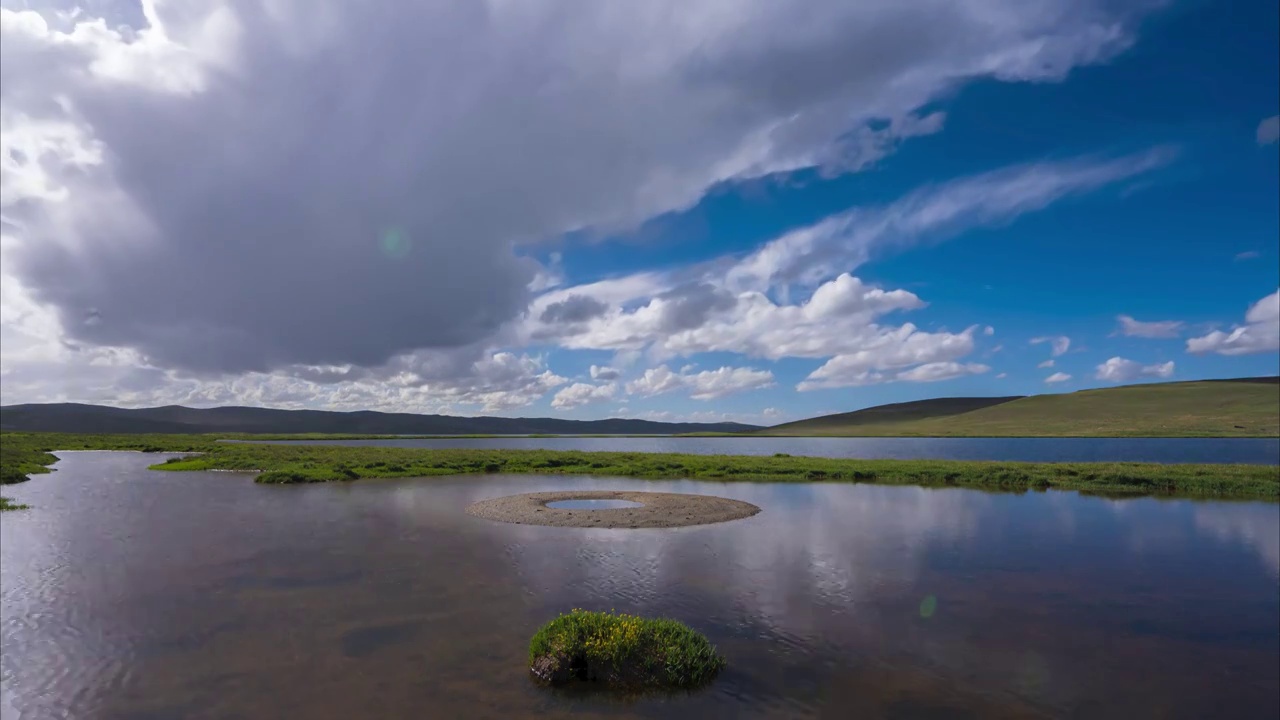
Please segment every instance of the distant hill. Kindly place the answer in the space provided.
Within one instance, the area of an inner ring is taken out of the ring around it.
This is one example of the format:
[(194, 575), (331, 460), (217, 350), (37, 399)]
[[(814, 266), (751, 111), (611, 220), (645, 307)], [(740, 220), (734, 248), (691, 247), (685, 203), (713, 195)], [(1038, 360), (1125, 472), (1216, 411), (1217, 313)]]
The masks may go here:
[(64, 403), (60, 404), (25, 404), (0, 407), (0, 429), (14, 431), (37, 431), (83, 433), (258, 433), (407, 434), (672, 434), (709, 432), (734, 433), (761, 429), (757, 426), (736, 423), (669, 423), (632, 419), (611, 419), (588, 421), (547, 418), (465, 417), (365, 411), (347, 412), (231, 407), (200, 409), (177, 406), (135, 409), (126, 409), (95, 405)]
[(1143, 437), (1280, 437), (1280, 377), (1265, 377), (1148, 384), (1023, 397), (973, 398), (946, 398), (888, 405), (793, 422), (755, 432), (760, 435), (818, 436), (1095, 437), (1118, 436)]
[(759, 432), (758, 434), (790, 434), (791, 429), (799, 429), (806, 435), (819, 430), (830, 430), (843, 435), (845, 430), (859, 426), (865, 426), (907, 422), (956, 415), (1020, 399), (1025, 396), (1009, 396), (1005, 397), (967, 397), (931, 399), (875, 406), (852, 412), (829, 415), (778, 425)]

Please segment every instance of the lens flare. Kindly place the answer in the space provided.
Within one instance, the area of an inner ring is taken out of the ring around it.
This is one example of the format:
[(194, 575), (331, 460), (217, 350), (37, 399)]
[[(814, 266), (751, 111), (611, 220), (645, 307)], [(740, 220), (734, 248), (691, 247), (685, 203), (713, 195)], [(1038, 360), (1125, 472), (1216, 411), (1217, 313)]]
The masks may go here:
[(937, 606), (937, 598), (933, 595), (929, 595), (921, 602), (919, 610), (922, 618), (930, 618), (935, 614)]
[(402, 259), (409, 254), (411, 247), (409, 236), (402, 228), (394, 227), (386, 230), (381, 234), (379, 242), (382, 253), (390, 259)]

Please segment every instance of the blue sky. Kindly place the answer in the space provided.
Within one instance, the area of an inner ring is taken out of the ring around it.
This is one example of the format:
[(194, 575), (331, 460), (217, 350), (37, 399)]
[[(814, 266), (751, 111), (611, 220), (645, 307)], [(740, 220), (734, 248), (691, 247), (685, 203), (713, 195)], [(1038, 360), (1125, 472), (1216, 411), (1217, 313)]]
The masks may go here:
[[(767, 423), (928, 397), (1067, 392), (1122, 383), (1278, 374), (1280, 265), (1280, 9), (1266, 0), (1091, 3), (985, 1), (965, 10), (817, 4), (808, 23), (767, 4), (745, 3), (736, 15), (652, 6), (554, 24), (555, 3), (530, 3), (525, 15), (442, 4), (417, 19), (441, 33), (429, 44), (386, 23), (315, 25), (304, 3), (270, 22), (238, 5), (210, 2), (207, 15), (170, 16), (148, 3), (98, 3), (71, 15), (63, 4), (5, 3), (5, 64), (28, 71), (5, 88), (4, 402), (79, 401), (124, 405), (227, 404), (593, 418), (615, 415)], [(323, 60), (347, 48), (379, 48), (336, 71)], [(368, 16), (397, 16), (394, 4), (373, 2)]]
[[(1077, 70), (1063, 83), (1015, 84), (987, 81), (968, 85), (934, 106), (948, 115), (942, 132), (913, 140), (863, 173), (830, 178), (809, 171), (718, 187), (692, 209), (659, 217), (633, 233), (566, 239), (561, 248), (567, 282), (576, 283), (647, 269), (665, 269), (751, 249), (781, 233), (862, 204), (884, 204), (918, 187), (1031, 160), (1131, 151), (1161, 144), (1177, 150), (1177, 158), (1156, 171), (1017, 218), (1002, 227), (971, 228), (940, 244), (886, 254), (859, 268), (859, 278), (885, 287), (908, 288), (931, 305), (911, 314), (911, 321), (927, 329), (960, 329), (977, 322), (998, 329), (973, 353), (992, 368), (989, 372), (940, 383), (893, 383), (800, 394), (794, 388), (820, 361), (750, 362), (775, 374), (777, 386), (718, 401), (719, 408), (746, 413), (773, 406), (797, 417), (938, 396), (1035, 394), (1113, 385), (1096, 377), (1096, 366), (1117, 355), (1148, 365), (1174, 361), (1173, 379), (1275, 375), (1280, 370), (1275, 350), (1232, 356), (1187, 353), (1186, 337), (1239, 323), (1248, 307), (1275, 290), (1280, 276), (1277, 144), (1257, 141), (1258, 124), (1280, 107), (1276, 3), (1236, 3), (1230, 15), (1205, 2), (1177, 5), (1144, 22), (1136, 47), (1107, 64)], [(1118, 336), (1116, 316), (1125, 314), (1143, 321), (1178, 320), (1190, 329), (1174, 337), (1152, 338)], [(609, 362), (608, 353), (589, 356), (552, 350), (549, 357), (570, 372)], [(1072, 347), (1058, 358), (1030, 339), (1049, 335), (1070, 337)], [(695, 358), (700, 369), (738, 361), (731, 356)], [(645, 407), (668, 411), (674, 403), (666, 397)], [(1044, 383), (1056, 371), (1072, 375), (1071, 381)], [(1036, 367), (1053, 358), (1052, 369)]]

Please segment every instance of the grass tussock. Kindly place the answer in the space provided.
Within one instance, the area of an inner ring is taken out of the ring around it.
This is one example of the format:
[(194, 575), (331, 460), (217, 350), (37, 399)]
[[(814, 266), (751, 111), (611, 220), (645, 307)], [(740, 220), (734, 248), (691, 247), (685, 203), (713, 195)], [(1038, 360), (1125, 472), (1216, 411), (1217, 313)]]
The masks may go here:
[(538, 630), (530, 642), (529, 657), (533, 672), (544, 681), (556, 684), (573, 680), (596, 681), (630, 689), (651, 688), (689, 688), (702, 685), (712, 680), (724, 665), (724, 660), (705, 637), (677, 621), (666, 619), (647, 619), (623, 613), (587, 611), (575, 609), (567, 614), (562, 614)]
[(29, 509), (28, 505), (17, 503), (12, 499), (7, 497), (0, 497), (0, 511), (17, 510)]

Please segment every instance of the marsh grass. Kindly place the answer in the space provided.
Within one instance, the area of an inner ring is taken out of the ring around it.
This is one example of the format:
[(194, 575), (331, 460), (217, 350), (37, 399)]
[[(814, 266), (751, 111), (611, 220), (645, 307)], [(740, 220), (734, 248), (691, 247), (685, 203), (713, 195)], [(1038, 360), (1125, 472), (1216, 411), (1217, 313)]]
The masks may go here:
[(1183, 465), (1144, 463), (1042, 463), (921, 460), (862, 460), (790, 456), (782, 452), (773, 456), (743, 456), (658, 453), (483, 449), (445, 449), (225, 443), (216, 435), (81, 435), (42, 433), (4, 433), (0, 435), (0, 473), (5, 483), (26, 481), (28, 474), (50, 472), (46, 466), (57, 461), (49, 450), (140, 450), (146, 452), (197, 452), (202, 454), (168, 460), (152, 469), (171, 471), (222, 470), (256, 472), (256, 482), (270, 484), (312, 483), (378, 478), (497, 473), (520, 474), (577, 474), (654, 479), (785, 482), (856, 482), (937, 487), (963, 487), (1012, 492), (1053, 489), (1112, 495), (1141, 495), (1280, 500), (1280, 467), (1249, 465)]
[(536, 674), (552, 683), (576, 679), (602, 682), (627, 689), (650, 688), (693, 688), (709, 682), (726, 663), (705, 637), (677, 621), (666, 619), (648, 619), (623, 613), (576, 610), (561, 615), (539, 629), (530, 642), (529, 661)]
[(685, 454), (484, 449), (439, 449), (321, 446), (222, 444), (206, 454), (176, 459), (153, 468), (163, 470), (225, 470), (260, 471), (255, 480), (261, 483), (301, 483), (339, 481), (381, 477), (409, 477), (495, 473), (522, 474), (579, 474), (656, 479), (684, 478), (731, 481), (798, 482), (859, 482), (940, 487), (967, 487), (1006, 491), (1059, 489), (1118, 495), (1169, 495), (1280, 500), (1280, 467), (1246, 465), (1169, 465), (1149, 463), (1033, 463), (909, 460), (861, 460), (787, 456), (722, 456)]

